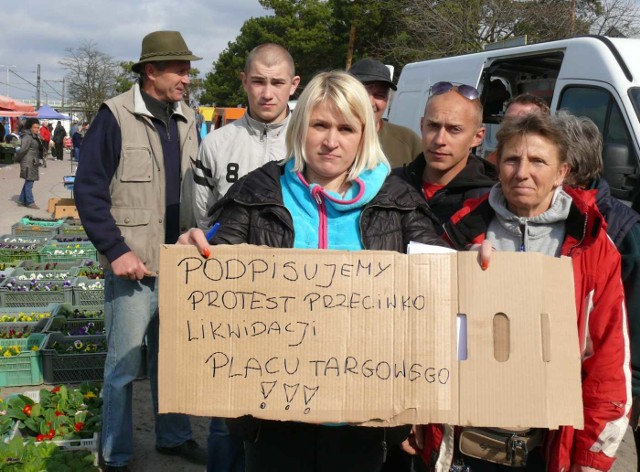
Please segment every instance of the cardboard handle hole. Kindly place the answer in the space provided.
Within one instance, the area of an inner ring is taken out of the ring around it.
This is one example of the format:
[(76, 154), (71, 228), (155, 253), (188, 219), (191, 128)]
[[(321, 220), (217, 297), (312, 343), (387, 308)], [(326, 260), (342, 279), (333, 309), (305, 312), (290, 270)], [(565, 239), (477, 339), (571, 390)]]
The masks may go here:
[(504, 362), (508, 361), (510, 353), (510, 321), (506, 314), (502, 313), (498, 313), (494, 315), (493, 324), (494, 358), (499, 362)]

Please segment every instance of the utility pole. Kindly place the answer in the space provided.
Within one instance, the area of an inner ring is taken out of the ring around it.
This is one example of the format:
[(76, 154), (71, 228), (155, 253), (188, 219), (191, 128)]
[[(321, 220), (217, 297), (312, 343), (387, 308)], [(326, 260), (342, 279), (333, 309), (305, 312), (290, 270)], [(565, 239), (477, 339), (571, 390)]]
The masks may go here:
[(6, 69), (6, 76), (5, 91), (5, 95), (9, 97), (9, 85), (10, 81), (9, 76), (9, 69), (11, 68), (15, 68), (18, 66), (14, 65), (6, 65), (2, 64), (0, 67), (5, 67)]
[(36, 88), (37, 94), (36, 99), (37, 105), (36, 103), (36, 108), (39, 109), (41, 105), (41, 75), (40, 70), (41, 72), (41, 68), (40, 64), (37, 64), (37, 77)]
[(65, 105), (65, 77), (63, 77), (62, 81), (62, 85), (61, 104), (61, 110), (63, 110)]

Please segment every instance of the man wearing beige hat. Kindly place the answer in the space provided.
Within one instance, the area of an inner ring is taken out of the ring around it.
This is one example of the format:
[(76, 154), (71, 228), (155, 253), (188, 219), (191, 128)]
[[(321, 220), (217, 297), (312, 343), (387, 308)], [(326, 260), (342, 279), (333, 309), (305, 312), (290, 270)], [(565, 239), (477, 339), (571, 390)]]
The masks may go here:
[(74, 191), (78, 210), (85, 230), (99, 252), (99, 258), (105, 269), (105, 322), (108, 348), (104, 374), (102, 448), (105, 470), (126, 471), (133, 455), (132, 418), (132, 382), (139, 374), (143, 342), (146, 335), (148, 352), (148, 367), (155, 418), (156, 450), (161, 453), (181, 456), (194, 463), (206, 465), (206, 452), (193, 441), (188, 416), (157, 413), (158, 306), (157, 278), (160, 244), (175, 243), (180, 233), (194, 225), (191, 185), (193, 181), (191, 163), (197, 157), (198, 143), (193, 111), (183, 100), (189, 84), (190, 61), (202, 59), (191, 53), (180, 33), (173, 31), (157, 31), (143, 37), (141, 58), (132, 68), (141, 78), (130, 90), (103, 103), (83, 141), (82, 154), (75, 180)]

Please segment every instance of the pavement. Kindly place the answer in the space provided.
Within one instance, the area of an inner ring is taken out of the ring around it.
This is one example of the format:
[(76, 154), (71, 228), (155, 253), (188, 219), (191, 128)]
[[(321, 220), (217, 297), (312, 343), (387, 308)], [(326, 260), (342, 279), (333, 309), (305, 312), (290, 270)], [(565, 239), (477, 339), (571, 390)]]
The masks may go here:
[[(47, 205), (50, 198), (70, 198), (73, 194), (63, 186), (63, 177), (74, 174), (67, 150), (63, 161), (47, 160), (47, 168), (40, 167), (40, 180), (34, 184), (34, 197), (39, 210), (28, 209), (17, 205), (17, 199), (24, 181), (19, 178), (19, 164), (0, 164), (0, 235), (11, 233), (11, 226), (26, 214), (45, 218), (51, 216), (47, 211)], [(134, 382), (133, 408), (134, 412), (134, 439), (135, 457), (129, 468), (134, 472), (159, 471), (193, 472), (202, 471), (205, 467), (192, 465), (176, 457), (162, 455), (156, 452), (154, 446), (153, 420), (149, 382), (144, 380)], [(628, 430), (618, 451), (617, 460), (612, 470), (614, 472), (628, 472), (636, 470), (636, 454), (632, 432)], [(194, 438), (200, 445), (205, 447), (208, 430), (208, 418), (191, 417)], [(3, 389), (0, 395), (42, 388), (40, 387), (24, 387)]]

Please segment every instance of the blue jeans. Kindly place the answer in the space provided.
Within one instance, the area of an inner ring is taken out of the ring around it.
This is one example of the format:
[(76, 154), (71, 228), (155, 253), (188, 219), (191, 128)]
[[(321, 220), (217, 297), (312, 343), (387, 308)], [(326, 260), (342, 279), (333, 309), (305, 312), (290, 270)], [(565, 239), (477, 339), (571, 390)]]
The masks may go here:
[(108, 465), (123, 466), (129, 462), (133, 454), (132, 395), (132, 383), (138, 375), (141, 363), (141, 347), (146, 335), (147, 343), (148, 375), (150, 380), (155, 424), (156, 446), (171, 447), (179, 445), (192, 438), (189, 417), (181, 414), (168, 414), (158, 415), (157, 382), (159, 327), (158, 308), (157, 277), (146, 277), (140, 281), (133, 281), (115, 276), (111, 271), (105, 270), (105, 322), (108, 348), (104, 371), (103, 404), (102, 451), (104, 460)]
[(207, 472), (244, 472), (245, 468), (244, 451), (244, 447), (242, 439), (230, 435), (229, 431), (223, 418), (214, 418), (211, 419), (208, 440), (208, 457)]
[(34, 204), (35, 202), (33, 194), (33, 189), (34, 181), (30, 180), (25, 180), (23, 187), (20, 194), (17, 201), (23, 204), (26, 205)]

